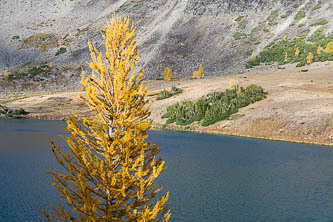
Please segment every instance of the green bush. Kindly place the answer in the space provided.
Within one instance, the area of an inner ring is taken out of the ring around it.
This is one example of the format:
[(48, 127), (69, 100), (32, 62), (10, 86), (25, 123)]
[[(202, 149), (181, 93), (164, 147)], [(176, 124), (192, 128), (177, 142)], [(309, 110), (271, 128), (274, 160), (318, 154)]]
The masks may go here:
[(179, 103), (167, 107), (167, 112), (160, 118), (167, 118), (166, 124), (174, 123), (174, 122), (178, 125), (187, 125), (192, 123), (195, 121), (202, 121), (201, 124), (202, 126), (206, 126), (210, 125), (227, 118), (234, 113), (238, 111), (239, 108), (244, 107), (250, 104), (265, 98), (267, 93), (266, 94), (261, 86), (251, 85), (245, 88), (237, 86), (232, 89), (228, 89), (222, 92), (214, 92), (202, 97), (195, 102), (185, 101), (179, 104)]
[(296, 8), (298, 8), (300, 5), (300, 3), (296, 3), (291, 7)]
[(314, 26), (323, 25), (327, 24), (329, 22), (325, 19), (320, 19), (322, 20), (319, 20), (311, 24), (310, 26)]
[(235, 40), (237, 40), (247, 38), (247, 34), (238, 32), (236, 32), (233, 36)]
[(161, 100), (172, 97), (174, 95), (175, 95), (179, 94), (183, 92), (183, 90), (174, 86), (172, 86), (171, 91), (164, 90), (160, 91), (157, 97), (157, 100)]
[(312, 7), (312, 11), (313, 11), (317, 10), (321, 8), (321, 5), (319, 4), (313, 8)]
[(286, 16), (288, 15), (284, 14), (279, 17), (283, 19), (286, 18), (288, 17)]
[(67, 52), (67, 49), (64, 47), (60, 47), (62, 48), (59, 48), (55, 55), (56, 56), (63, 54)]
[(295, 15), (294, 19), (297, 21), (305, 17), (305, 13), (303, 11), (300, 11)]
[(41, 75), (39, 74), (47, 75), (51, 74), (52, 70), (53, 69), (46, 64), (45, 65), (34, 67), (30, 69), (26, 72), (14, 72), (8, 76), (8, 80), (16, 80), (25, 78), (32, 79), (36, 76)]

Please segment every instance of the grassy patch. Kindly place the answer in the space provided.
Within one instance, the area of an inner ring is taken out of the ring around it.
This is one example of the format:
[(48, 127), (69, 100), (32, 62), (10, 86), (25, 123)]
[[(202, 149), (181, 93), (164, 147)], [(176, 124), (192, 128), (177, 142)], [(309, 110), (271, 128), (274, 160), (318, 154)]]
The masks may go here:
[(252, 85), (249, 86), (244, 89), (243, 87), (237, 85), (231, 89), (224, 91), (211, 93), (201, 98), (194, 102), (190, 101), (186, 101), (169, 106), (166, 113), (161, 117), (167, 119), (166, 124), (174, 123), (174, 122), (178, 125), (188, 125), (196, 121), (200, 121), (202, 126), (208, 126), (215, 123), (228, 118), (233, 114), (237, 112), (239, 108), (244, 107), (250, 104), (263, 99), (266, 98), (266, 92), (260, 86)]

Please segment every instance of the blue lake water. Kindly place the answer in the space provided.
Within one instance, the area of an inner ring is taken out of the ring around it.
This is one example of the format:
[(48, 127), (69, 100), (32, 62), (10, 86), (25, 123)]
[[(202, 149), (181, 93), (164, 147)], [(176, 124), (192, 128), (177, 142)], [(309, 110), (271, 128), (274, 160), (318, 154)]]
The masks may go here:
[[(148, 140), (160, 145), (161, 155), (166, 162), (166, 169), (159, 178), (158, 183), (164, 186), (164, 191), (171, 191), (168, 205), (172, 213), (171, 221), (333, 221), (333, 148), (232, 137), (218, 136), (173, 132), (151, 131)], [(44, 221), (37, 209), (48, 209), (50, 205), (54, 205), (60, 202), (57, 191), (51, 186), (52, 177), (46, 173), (48, 169), (60, 169), (52, 154), (48, 142), (49, 137), (55, 140), (58, 145), (65, 146), (64, 142), (57, 136), (64, 133), (65, 122), (59, 121), (48, 121), (0, 119), (0, 221)]]

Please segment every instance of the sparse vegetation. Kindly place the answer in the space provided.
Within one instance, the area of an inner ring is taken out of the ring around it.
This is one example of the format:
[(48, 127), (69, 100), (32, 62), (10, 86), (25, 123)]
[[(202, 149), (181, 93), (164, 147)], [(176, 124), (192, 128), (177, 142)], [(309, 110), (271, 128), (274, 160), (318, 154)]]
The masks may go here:
[(14, 40), (20, 39), (20, 36), (18, 35), (16, 35), (11, 38)]
[(312, 11), (315, 11), (321, 8), (321, 4), (316, 5), (313, 9), (312, 7)]
[(62, 47), (58, 49), (55, 55), (56, 56), (58, 56), (67, 52), (67, 49), (64, 47)]
[(43, 75), (47, 75), (51, 74), (52, 70), (53, 69), (46, 64), (45, 65), (34, 67), (30, 69), (26, 72), (20, 72), (14, 71), (13, 73), (9, 74), (8, 75), (8, 80), (17, 80), (25, 78), (30, 79), (32, 79), (36, 77), (36, 76)]
[(303, 11), (299, 11), (295, 16), (294, 18), (296, 21), (300, 20), (306, 16), (304, 12)]
[(311, 24), (310, 26), (314, 26), (323, 25), (327, 24), (329, 22), (325, 19), (321, 19)]
[(156, 100), (161, 100), (169, 98), (175, 95), (179, 94), (183, 92), (183, 90), (174, 86), (173, 85), (170, 91), (166, 90), (163, 90), (159, 92), (157, 97)]
[(17, 109), (13, 110), (3, 107), (0, 104), (0, 114), (3, 115), (8, 118), (21, 118), (28, 114), (30, 114), (22, 108)]
[(236, 32), (233, 36), (235, 40), (239, 40), (242, 39), (247, 38), (248, 35), (244, 33)]
[(287, 18), (287, 14), (283, 14), (279, 17), (283, 19), (286, 18)]
[(293, 5), (291, 6), (296, 9), (297, 8), (300, 6), (300, 3), (296, 3)]
[(78, 36), (82, 35), (88, 31), (88, 28), (83, 28), (85, 29), (79, 29), (75, 30), (77, 31), (75, 35), (76, 36)]
[[(307, 39), (301, 37), (290, 40), (274, 42), (266, 46), (262, 52), (260, 52), (256, 59), (252, 59), (247, 63), (246, 67), (249, 68), (256, 66), (262, 63), (265, 64), (271, 64), (276, 62), (281, 65), (287, 63), (298, 63), (296, 67), (300, 67), (305, 65), (307, 61), (307, 57), (311, 52), (313, 56), (313, 62), (320, 61), (333, 61), (333, 55), (326, 53), (318, 53), (318, 47), (319, 45), (322, 49), (327, 48), (328, 43), (333, 41), (333, 32), (328, 34), (327, 36), (324, 34), (323, 29), (319, 29)], [(287, 53), (287, 58), (285, 57)]]
[(38, 33), (31, 36), (24, 40), (22, 44), (22, 48), (27, 48), (32, 47), (38, 49), (39, 49), (43, 52), (47, 52), (50, 49), (59, 47), (59, 43), (58, 40), (62, 37), (52, 33), (51, 34), (39, 33)]
[(232, 114), (237, 112), (239, 108), (244, 107), (250, 104), (265, 98), (267, 93), (260, 86), (252, 85), (249, 86), (244, 89), (244, 88), (238, 85), (236, 85), (229, 89), (223, 92), (217, 92), (211, 93), (205, 96), (194, 102), (190, 101), (186, 101), (169, 106), (166, 113), (161, 117), (167, 119), (166, 124), (174, 123), (174, 122), (178, 125), (188, 125), (196, 121), (200, 121), (202, 126), (207, 126), (228, 118)]

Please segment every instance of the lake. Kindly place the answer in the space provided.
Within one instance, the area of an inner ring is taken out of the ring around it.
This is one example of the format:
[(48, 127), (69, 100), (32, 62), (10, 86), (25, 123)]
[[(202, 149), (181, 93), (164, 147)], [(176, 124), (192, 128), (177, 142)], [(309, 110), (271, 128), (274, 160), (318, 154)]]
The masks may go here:
[[(158, 179), (158, 183), (164, 186), (164, 191), (171, 191), (168, 205), (172, 213), (171, 221), (304, 221), (333, 221), (333, 150), (329, 147), (316, 146), (233, 137), (161, 131), (150, 131), (148, 141), (159, 144), (161, 150), (160, 154), (166, 162), (166, 169)], [(60, 169), (52, 154), (48, 142), (48, 138), (54, 139), (56, 143), (64, 147), (65, 143), (57, 135), (64, 134), (65, 121), (52, 121), (0, 119), (0, 221), (44, 221), (37, 209), (48, 209), (50, 205), (59, 203), (58, 192), (51, 186), (52, 177), (47, 174), (48, 169)]]

